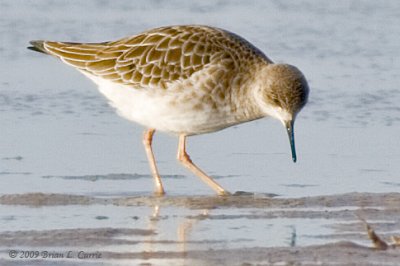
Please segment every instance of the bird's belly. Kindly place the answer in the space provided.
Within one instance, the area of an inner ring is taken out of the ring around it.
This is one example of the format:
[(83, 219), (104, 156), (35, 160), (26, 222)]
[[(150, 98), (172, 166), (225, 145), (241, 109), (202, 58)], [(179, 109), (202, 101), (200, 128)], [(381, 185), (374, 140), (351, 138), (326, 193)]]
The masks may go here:
[(157, 130), (178, 134), (194, 135), (217, 131), (238, 123), (233, 116), (227, 111), (228, 107), (221, 106), (217, 109), (213, 108), (203, 103), (200, 105), (202, 99), (183, 97), (182, 92), (178, 95), (172, 91), (147, 88), (141, 88), (137, 89), (108, 82), (105, 84), (99, 84), (99, 90), (109, 101), (112, 106), (116, 108), (118, 112), (122, 117), (140, 124), (148, 128), (153, 128)]

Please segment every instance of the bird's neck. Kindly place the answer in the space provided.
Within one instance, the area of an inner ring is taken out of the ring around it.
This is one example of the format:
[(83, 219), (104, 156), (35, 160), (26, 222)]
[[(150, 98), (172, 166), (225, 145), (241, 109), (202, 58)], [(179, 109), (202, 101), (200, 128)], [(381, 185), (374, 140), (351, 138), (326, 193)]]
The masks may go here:
[(267, 115), (261, 110), (257, 99), (256, 98), (257, 96), (256, 91), (259, 86), (260, 81), (257, 78), (259, 70), (264, 66), (257, 66), (255, 72), (250, 73), (246, 73), (236, 77), (235, 78), (232, 83), (231, 88), (232, 95), (231, 100), (231, 105), (232, 111), (235, 115), (236, 119), (242, 122), (249, 121), (261, 118)]

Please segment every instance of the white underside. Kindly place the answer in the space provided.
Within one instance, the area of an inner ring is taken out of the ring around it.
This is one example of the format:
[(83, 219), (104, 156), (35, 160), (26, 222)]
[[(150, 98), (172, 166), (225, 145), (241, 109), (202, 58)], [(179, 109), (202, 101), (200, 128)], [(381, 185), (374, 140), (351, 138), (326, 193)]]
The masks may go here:
[(117, 109), (118, 114), (127, 119), (140, 124), (146, 127), (175, 134), (179, 134), (194, 135), (216, 131), (230, 126), (236, 124), (234, 118), (222, 108), (218, 111), (205, 109), (200, 111), (193, 109), (193, 102), (178, 103), (174, 105), (170, 103), (177, 99), (173, 89), (164, 90), (153, 88), (133, 88), (106, 80), (97, 77), (83, 72), (87, 76), (97, 84), (99, 90), (109, 101), (110, 105)]

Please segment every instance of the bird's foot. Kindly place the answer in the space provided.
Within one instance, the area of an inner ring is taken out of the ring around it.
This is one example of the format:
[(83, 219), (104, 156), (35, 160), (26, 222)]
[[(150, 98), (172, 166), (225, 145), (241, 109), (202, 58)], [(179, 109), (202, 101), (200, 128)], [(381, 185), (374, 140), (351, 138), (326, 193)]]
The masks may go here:
[(157, 197), (162, 197), (166, 195), (165, 191), (163, 190), (155, 190), (153, 193), (154, 196)]
[(220, 191), (218, 192), (218, 196), (232, 196), (232, 193), (229, 192), (225, 190)]

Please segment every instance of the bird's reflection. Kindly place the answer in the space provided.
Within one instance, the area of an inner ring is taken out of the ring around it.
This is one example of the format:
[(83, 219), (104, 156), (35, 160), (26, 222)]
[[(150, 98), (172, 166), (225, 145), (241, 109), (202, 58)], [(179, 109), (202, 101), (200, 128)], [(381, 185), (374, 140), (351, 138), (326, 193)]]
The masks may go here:
[[(148, 230), (155, 232), (157, 232), (157, 226), (159, 219), (160, 213), (160, 209), (159, 205), (154, 205), (152, 209), (153, 211), (149, 218), (148, 225)], [(145, 248), (146, 251), (151, 252), (155, 252), (156, 250), (155, 246), (156, 244), (156, 239), (154, 239), (158, 236), (155, 234), (151, 234), (150, 233), (149, 238), (145, 243), (147, 243), (147, 248)]]
[[(171, 241), (163, 239), (160, 239), (160, 235), (168, 234), (168, 232), (161, 232), (166, 229), (163, 228), (162, 221), (165, 220), (162, 214), (162, 207), (158, 204), (154, 204), (151, 209), (151, 213), (148, 217), (148, 222), (147, 229), (156, 233), (148, 235), (145, 241), (146, 245), (145, 245), (144, 249), (148, 254), (150, 258), (158, 252), (166, 250), (161, 248), (159, 246), (171, 243), (176, 243), (176, 247), (171, 247), (171, 250), (179, 252), (179, 256), (184, 260), (185, 260), (188, 249), (188, 244), (191, 240), (191, 235), (195, 229), (198, 224), (203, 220), (208, 218), (210, 214), (210, 209), (204, 209), (198, 211), (198, 212), (191, 215), (182, 215), (178, 221), (173, 225), (176, 229), (176, 241)], [(175, 230), (172, 227), (171, 230)]]
[(180, 248), (179, 250), (184, 254), (186, 254), (187, 248), (187, 243), (194, 226), (200, 222), (201, 220), (206, 219), (209, 215), (209, 209), (205, 209), (201, 211), (200, 216), (201, 217), (191, 218), (186, 218), (183, 222), (178, 225), (177, 231), (178, 241), (180, 244)]

